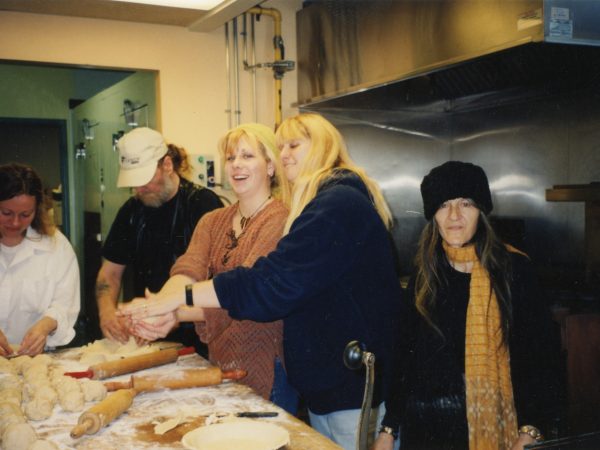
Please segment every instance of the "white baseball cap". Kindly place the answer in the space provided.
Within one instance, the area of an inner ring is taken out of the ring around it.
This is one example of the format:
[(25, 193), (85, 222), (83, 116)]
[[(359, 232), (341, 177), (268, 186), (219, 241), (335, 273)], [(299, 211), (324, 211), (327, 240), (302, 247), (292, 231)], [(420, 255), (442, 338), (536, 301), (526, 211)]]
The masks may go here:
[(125, 134), (117, 143), (117, 148), (119, 152), (119, 157), (120, 169), (117, 181), (117, 187), (136, 187), (146, 185), (153, 177), (157, 167), (157, 162), (167, 153), (168, 149), (167, 145), (162, 135), (158, 132), (149, 128), (141, 127), (133, 130)]

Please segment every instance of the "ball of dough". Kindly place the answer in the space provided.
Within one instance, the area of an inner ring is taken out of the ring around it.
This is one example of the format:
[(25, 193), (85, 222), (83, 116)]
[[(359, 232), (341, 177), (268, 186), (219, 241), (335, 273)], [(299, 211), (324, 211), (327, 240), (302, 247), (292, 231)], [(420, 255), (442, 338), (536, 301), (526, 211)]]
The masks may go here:
[(57, 403), (58, 399), (58, 394), (54, 388), (48, 384), (46, 385), (42, 385), (37, 388), (35, 392), (34, 397), (40, 398), (49, 401), (53, 405)]
[(21, 423), (25, 423), (26, 421), (21, 409), (20, 406), (13, 404), (15, 403), (7, 402), (2, 401), (4, 402), (0, 402), (0, 437), (7, 427), (12, 424)]
[(22, 400), (22, 393), (21, 389), (17, 388), (8, 388), (0, 390), (0, 397), (4, 401), (13, 403), (20, 407)]
[(28, 355), (21, 355), (10, 360), (17, 373), (22, 374), (24, 369), (24, 368), (28, 367), (31, 363), (32, 358)]
[(40, 364), (48, 366), (54, 362), (53, 358), (50, 356), (46, 354), (39, 354), (33, 357), (33, 363), (36, 364)]
[(62, 376), (53, 384), (60, 397), (64, 393), (69, 391), (76, 390), (80, 390), (79, 383), (77, 379), (67, 376)]
[(59, 393), (59, 401), (61, 406), (64, 411), (74, 412), (83, 410), (85, 401), (84, 396), (79, 386), (77, 389), (70, 390), (61, 395)]
[(8, 359), (5, 358), (0, 356), (0, 373), (17, 374), (17, 370), (15, 368)]
[(34, 397), (32, 401), (26, 403), (24, 409), (26, 415), (28, 419), (37, 421), (40, 420), (44, 420), (48, 418), (52, 415), (54, 405), (46, 399), (38, 397)]
[(33, 443), (29, 446), (27, 450), (58, 450), (58, 449), (57, 445), (50, 441), (45, 440), (41, 439), (38, 439)]
[(48, 378), (48, 367), (43, 364), (35, 364), (35, 363), (24, 369), (23, 373), (23, 377), (27, 380), (39, 378)]
[(97, 401), (101, 400), (105, 398), (107, 393), (107, 389), (101, 381), (96, 380), (82, 379), (80, 385), (86, 402), (93, 401)]
[(13, 374), (0, 374), (0, 390), (10, 388), (15, 388), (20, 389), (22, 385), (22, 381), (17, 375)]
[(38, 439), (35, 431), (31, 425), (27, 423), (15, 423), (17, 424), (12, 424), (7, 427), (2, 435), (2, 442), (3, 448), (14, 450), (27, 450), (30, 445)]

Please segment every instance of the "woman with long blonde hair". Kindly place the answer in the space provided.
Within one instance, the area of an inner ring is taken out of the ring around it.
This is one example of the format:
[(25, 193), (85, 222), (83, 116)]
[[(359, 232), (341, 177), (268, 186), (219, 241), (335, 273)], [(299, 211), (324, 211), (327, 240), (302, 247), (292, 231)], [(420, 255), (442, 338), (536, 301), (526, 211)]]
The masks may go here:
[[(276, 134), (282, 164), (292, 188), (291, 214), (285, 226), (285, 235), (272, 253), (257, 260), (251, 268), (241, 267), (217, 275), (211, 281), (189, 285), (187, 299), (197, 306), (225, 308), (232, 318), (265, 321), (283, 320), (285, 362), (291, 384), (300, 394), (308, 408), (312, 426), (348, 450), (355, 449), (364, 385), (363, 373), (346, 368), (343, 362), (344, 349), (350, 341), (358, 340), (376, 355), (376, 376), (373, 406), (375, 415), (383, 415), (382, 396), (387, 389), (401, 298), (401, 288), (395, 272), (393, 251), (388, 231), (392, 219), (378, 187), (350, 158), (340, 133), (322, 116), (315, 114), (301, 114), (283, 121)], [(121, 309), (122, 313), (131, 316), (134, 321), (176, 309), (186, 301), (185, 289), (179, 289), (153, 297), (151, 302), (139, 298)]]

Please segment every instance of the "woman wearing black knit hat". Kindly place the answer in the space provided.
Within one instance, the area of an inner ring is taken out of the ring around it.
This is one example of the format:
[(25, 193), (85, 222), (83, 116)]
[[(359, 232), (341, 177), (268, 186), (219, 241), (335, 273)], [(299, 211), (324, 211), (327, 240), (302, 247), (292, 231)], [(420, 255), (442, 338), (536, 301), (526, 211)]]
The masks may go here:
[(398, 354), (398, 374), (394, 393), (386, 402), (387, 413), (374, 449), (392, 449), (394, 432), (401, 428), (401, 449), (495, 449), (516, 450), (542, 439), (542, 432), (556, 410), (555, 360), (551, 357), (559, 349), (548, 308), (539, 292), (528, 256), (501, 242), (494, 232), (487, 217), (493, 207), (487, 176), (481, 167), (468, 163), (451, 161), (433, 169), (422, 181), (421, 190), (427, 224), (422, 232), (415, 261), (415, 272), (409, 284), (410, 301), (408, 319), (404, 327), (406, 348)]

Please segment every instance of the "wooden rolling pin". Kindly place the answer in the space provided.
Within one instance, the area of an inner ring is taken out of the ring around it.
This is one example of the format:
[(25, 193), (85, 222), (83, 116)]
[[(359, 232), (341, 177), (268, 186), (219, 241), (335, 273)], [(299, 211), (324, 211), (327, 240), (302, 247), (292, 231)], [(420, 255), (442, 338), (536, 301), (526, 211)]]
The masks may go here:
[(217, 367), (210, 367), (208, 368), (195, 368), (179, 370), (165, 374), (160, 374), (132, 376), (129, 381), (117, 382), (105, 382), (104, 384), (108, 391), (112, 391), (122, 389), (134, 389), (138, 392), (144, 392), (155, 391), (165, 389), (179, 389), (208, 386), (220, 384), (225, 379), (238, 380), (246, 376), (247, 372), (243, 370), (235, 370), (223, 372)]
[(237, 370), (222, 372), (217, 366), (204, 369), (186, 369), (168, 374), (145, 376), (132, 376), (130, 381), (122, 382), (106, 382), (108, 390), (117, 390), (109, 394), (106, 398), (83, 413), (78, 420), (78, 424), (70, 431), (70, 436), (75, 439), (80, 437), (84, 434), (94, 434), (118, 417), (130, 407), (137, 392), (152, 391), (169, 388), (174, 389), (197, 387), (219, 384), (225, 379), (241, 379), (248, 373), (243, 370)]
[(193, 353), (196, 351), (192, 346), (179, 349), (175, 348), (171, 348), (140, 355), (128, 357), (111, 361), (107, 361), (95, 364), (89, 367), (87, 371), (75, 372), (67, 372), (66, 375), (76, 378), (81, 378), (104, 379), (145, 369), (175, 362), (179, 356)]
[(132, 403), (134, 398), (137, 393), (135, 389), (121, 389), (108, 395), (106, 398), (81, 414), (78, 420), (78, 424), (70, 431), (70, 436), (75, 439), (80, 437), (84, 434), (93, 434), (97, 432), (102, 428), (106, 426), (113, 420), (119, 416), (129, 408)]

